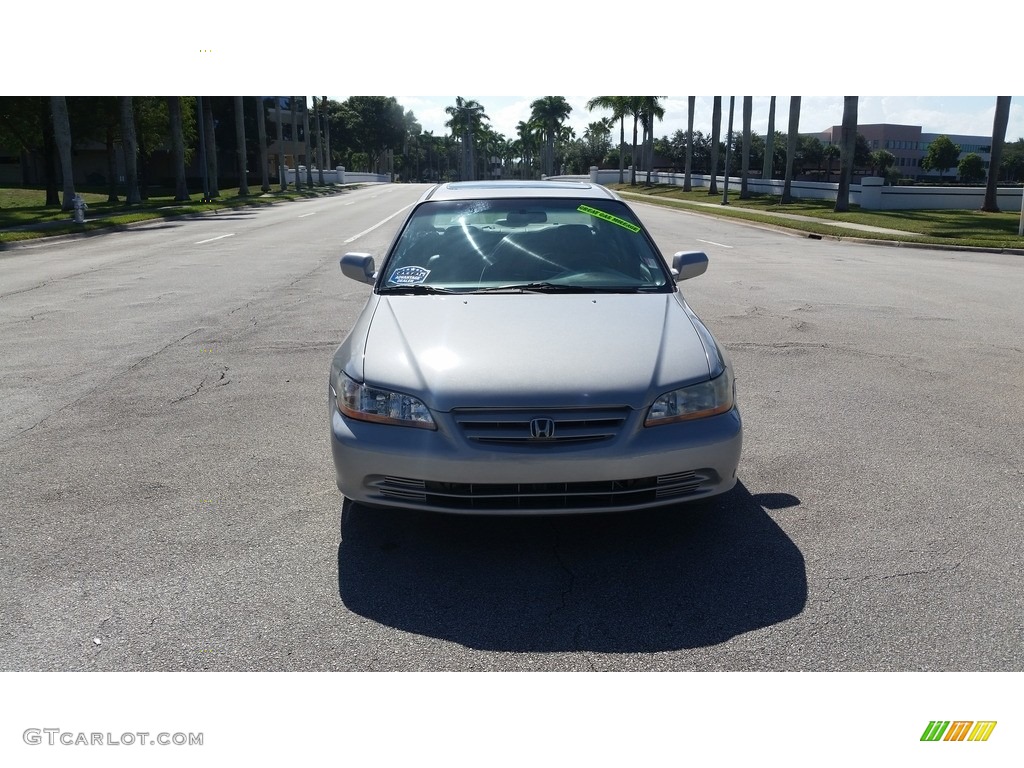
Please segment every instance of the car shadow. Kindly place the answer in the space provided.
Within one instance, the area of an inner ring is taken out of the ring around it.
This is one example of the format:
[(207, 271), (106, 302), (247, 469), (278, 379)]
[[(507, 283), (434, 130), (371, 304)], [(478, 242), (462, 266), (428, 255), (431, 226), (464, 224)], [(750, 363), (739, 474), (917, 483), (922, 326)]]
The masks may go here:
[(338, 551), (339, 595), (345, 606), (356, 614), (401, 630), (451, 641), (479, 650), (533, 652), (586, 651), (621, 653), (644, 653), (715, 645), (740, 634), (791, 619), (803, 610), (808, 592), (802, 553), (764, 510), (799, 505), (798, 498), (782, 493), (751, 495), (741, 483), (719, 501), (698, 507), (676, 507), (641, 513), (544, 517), (476, 517), (365, 508), (345, 501), (341, 519), (342, 538)]

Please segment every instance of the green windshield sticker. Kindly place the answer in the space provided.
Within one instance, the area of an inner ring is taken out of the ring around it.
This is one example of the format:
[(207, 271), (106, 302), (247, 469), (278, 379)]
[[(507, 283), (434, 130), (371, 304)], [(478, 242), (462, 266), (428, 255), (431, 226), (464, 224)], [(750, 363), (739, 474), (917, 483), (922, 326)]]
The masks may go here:
[(620, 226), (632, 232), (636, 233), (640, 232), (640, 227), (630, 222), (595, 208), (585, 205), (580, 205), (577, 210), (584, 213), (597, 217), (601, 219)]

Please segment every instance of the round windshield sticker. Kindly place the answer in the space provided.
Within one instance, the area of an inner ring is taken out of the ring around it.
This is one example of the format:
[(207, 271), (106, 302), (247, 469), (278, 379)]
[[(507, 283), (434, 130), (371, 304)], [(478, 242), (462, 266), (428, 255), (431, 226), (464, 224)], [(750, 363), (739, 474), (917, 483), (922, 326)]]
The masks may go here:
[(394, 285), (407, 285), (420, 284), (424, 282), (431, 271), (421, 266), (405, 266), (397, 269), (392, 273), (387, 282)]

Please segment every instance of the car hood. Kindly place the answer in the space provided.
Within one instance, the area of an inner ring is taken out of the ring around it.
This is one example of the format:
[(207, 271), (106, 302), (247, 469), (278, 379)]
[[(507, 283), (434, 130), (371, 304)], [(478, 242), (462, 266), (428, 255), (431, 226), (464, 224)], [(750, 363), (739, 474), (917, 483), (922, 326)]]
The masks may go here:
[(365, 382), (417, 396), (435, 410), (446, 411), (459, 407), (556, 407), (620, 405), (641, 409), (667, 390), (709, 379), (708, 354), (679, 294), (534, 294), (529, 293), (450, 296), (380, 296), (364, 337), (361, 360)]

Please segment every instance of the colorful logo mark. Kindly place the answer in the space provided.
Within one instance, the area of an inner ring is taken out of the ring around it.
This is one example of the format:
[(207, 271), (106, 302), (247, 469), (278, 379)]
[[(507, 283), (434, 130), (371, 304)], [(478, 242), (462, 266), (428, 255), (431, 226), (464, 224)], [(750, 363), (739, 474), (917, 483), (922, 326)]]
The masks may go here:
[(997, 721), (930, 721), (920, 740), (925, 741), (987, 741), (995, 728)]

